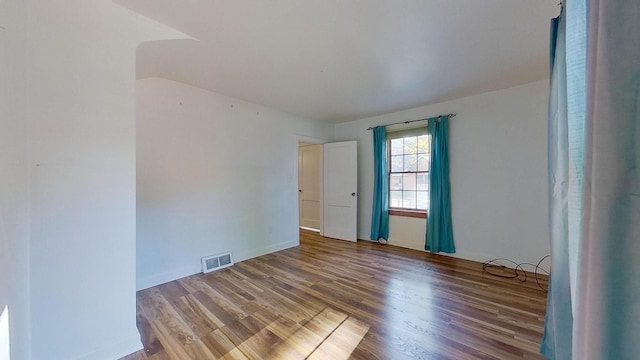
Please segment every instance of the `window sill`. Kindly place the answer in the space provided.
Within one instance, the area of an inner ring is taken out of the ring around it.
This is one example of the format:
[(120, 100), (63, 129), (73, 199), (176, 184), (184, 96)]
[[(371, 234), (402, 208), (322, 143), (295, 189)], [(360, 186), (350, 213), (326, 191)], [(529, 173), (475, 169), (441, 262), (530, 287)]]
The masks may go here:
[(407, 210), (403, 209), (389, 209), (389, 215), (394, 216), (398, 216), (409, 217), (426, 219), (428, 214), (424, 211)]

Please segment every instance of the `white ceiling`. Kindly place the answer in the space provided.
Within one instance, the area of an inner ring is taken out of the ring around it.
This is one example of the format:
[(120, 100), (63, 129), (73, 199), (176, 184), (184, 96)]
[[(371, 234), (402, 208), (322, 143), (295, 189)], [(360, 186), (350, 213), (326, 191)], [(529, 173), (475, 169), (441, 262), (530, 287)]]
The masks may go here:
[(309, 118), (334, 122), (347, 121), (517, 85), (547, 77), (549, 20), (559, 13), (558, 0), (276, 0), (269, 1), (210, 0), (115, 0), (120, 4), (181, 31), (198, 40), (177, 40), (145, 43), (138, 50), (138, 78), (161, 77), (186, 83)]

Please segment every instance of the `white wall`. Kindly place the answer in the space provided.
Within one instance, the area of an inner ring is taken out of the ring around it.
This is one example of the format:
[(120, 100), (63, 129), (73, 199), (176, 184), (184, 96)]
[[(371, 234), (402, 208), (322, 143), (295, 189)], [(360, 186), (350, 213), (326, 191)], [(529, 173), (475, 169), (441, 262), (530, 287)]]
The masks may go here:
[[(24, 1), (14, 0), (2, 0), (0, 4), (0, 313), (7, 305), (10, 316), (11, 353), (13, 359), (29, 359), (29, 353), (29, 214), (28, 181), (27, 123), (25, 116), (26, 90), (25, 76), (26, 22), (26, 7)], [(0, 346), (4, 346), (5, 339), (0, 338)], [(1, 349), (0, 356), (7, 350)]]
[(135, 52), (139, 42), (181, 35), (114, 4), (109, 0), (33, 0), (28, 2), (27, 63), (28, 111), (31, 133), (29, 152), (32, 158), (30, 180), (31, 206), (31, 338), (33, 359), (115, 359), (141, 348), (136, 322), (135, 271)]
[(298, 136), (330, 140), (334, 126), (310, 121), (274, 110), (176, 82), (155, 78), (138, 80), (137, 93), (138, 103), (137, 158), (138, 240), (137, 244), (138, 288), (144, 288), (200, 272), (200, 257), (232, 250), (235, 262), (298, 245), (297, 180), (297, 160)]
[[(535, 262), (549, 252), (548, 230), (546, 134), (548, 91), (548, 81), (544, 80), (507, 89), (365, 119), (335, 125), (335, 140), (359, 140), (359, 220), (359, 238), (369, 239), (373, 184), (373, 163), (372, 136), (367, 127), (455, 112), (458, 116), (450, 120), (450, 169), (452, 200), (452, 216), (457, 256), (481, 261), (502, 256), (519, 262)], [(416, 249), (424, 249), (425, 220), (392, 216), (390, 220), (390, 236), (389, 243)]]

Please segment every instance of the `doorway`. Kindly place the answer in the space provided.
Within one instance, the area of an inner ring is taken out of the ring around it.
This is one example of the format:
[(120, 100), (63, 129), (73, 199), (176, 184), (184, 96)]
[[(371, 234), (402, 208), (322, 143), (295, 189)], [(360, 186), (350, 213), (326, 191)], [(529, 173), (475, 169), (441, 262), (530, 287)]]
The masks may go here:
[(322, 197), (323, 185), (322, 180), (323, 158), (323, 145), (319, 143), (314, 143), (306, 141), (299, 141), (298, 146), (298, 190), (299, 222), (300, 228), (317, 232), (321, 232), (322, 226)]

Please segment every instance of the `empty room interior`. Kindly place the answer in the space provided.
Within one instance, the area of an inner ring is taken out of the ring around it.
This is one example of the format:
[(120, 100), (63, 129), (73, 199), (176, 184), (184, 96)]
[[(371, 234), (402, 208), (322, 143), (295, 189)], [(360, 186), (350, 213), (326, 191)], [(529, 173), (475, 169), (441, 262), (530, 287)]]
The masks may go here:
[(638, 320), (640, 291), (639, 247), (640, 229), (640, 128), (637, 124), (640, 80), (640, 4), (623, 0), (618, 7), (599, 1), (401, 1), (69, 0), (0, 0), (0, 360), (368, 359), (633, 359), (640, 351)]

